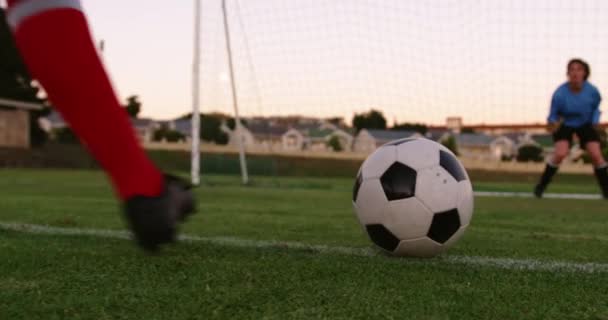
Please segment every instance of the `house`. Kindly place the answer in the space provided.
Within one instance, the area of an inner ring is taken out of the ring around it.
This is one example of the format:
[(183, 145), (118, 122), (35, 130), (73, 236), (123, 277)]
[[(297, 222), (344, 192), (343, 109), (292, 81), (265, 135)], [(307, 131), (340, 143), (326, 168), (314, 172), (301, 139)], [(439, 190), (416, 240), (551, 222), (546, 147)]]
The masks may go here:
[(498, 135), (501, 137), (505, 137), (509, 139), (514, 142), (516, 147), (522, 142), (526, 140), (527, 139), (529, 139), (530, 135), (529, 133), (518, 131), (513, 131), (509, 132), (506, 132), (502, 134)]
[(504, 135), (507, 133), (517, 132), (521, 133), (540, 134), (545, 133), (547, 125), (544, 123), (525, 123), (521, 124), (487, 124), (467, 125), (463, 127), (471, 130), (489, 135)]
[(154, 133), (160, 126), (154, 120), (146, 118), (131, 118), (131, 122), (135, 130), (137, 136), (142, 143), (148, 143), (153, 141)]
[[(167, 125), (170, 129), (174, 129), (175, 125), (174, 121), (161, 121), (159, 122), (152, 119), (144, 118), (131, 118), (130, 120), (140, 141), (144, 143), (150, 142), (153, 140), (154, 132), (163, 125)], [(68, 124), (58, 112), (53, 111), (48, 115), (39, 119), (39, 124), (42, 129), (48, 133), (51, 134), (57, 130), (68, 127)]]
[(0, 98), (0, 147), (21, 148), (30, 148), (30, 118), (29, 114), (31, 111), (43, 109), (41, 104), (23, 102), (10, 99), (4, 99)]
[(281, 136), (282, 150), (285, 151), (297, 151), (304, 150), (308, 145), (308, 140), (302, 132), (296, 129), (291, 128)]
[(534, 143), (530, 137), (530, 134), (524, 132), (514, 131), (509, 131), (511, 132), (506, 132), (494, 138), (494, 139), (490, 144), (490, 152), (494, 159), (499, 160), (508, 160), (513, 159), (517, 155), (519, 147), (522, 145), (530, 143)]
[(494, 140), (490, 142), (490, 153), (493, 158), (497, 160), (509, 160), (517, 155), (517, 143), (510, 137), (504, 135), (495, 138)]
[(226, 124), (222, 124), (222, 130), (229, 136), (229, 145), (238, 146), (238, 137), (240, 136), (247, 150), (274, 151), (300, 151), (304, 150), (321, 151), (327, 151), (331, 149), (327, 145), (334, 135), (338, 140), (343, 150), (351, 150), (354, 138), (346, 129), (342, 129), (332, 124), (317, 120), (316, 122), (306, 118), (298, 122), (286, 122), (285, 120), (254, 118), (247, 120), (247, 124), (241, 126), (240, 134), (235, 130), (230, 129)]
[(485, 134), (475, 133), (462, 133), (454, 135), (459, 152), (462, 157), (477, 158), (492, 158), (493, 156), (491, 150), (491, 144), (494, 138)]
[(38, 120), (40, 126), (46, 133), (51, 133), (58, 129), (62, 129), (68, 127), (68, 125), (60, 114), (55, 111), (51, 111), (47, 116), (43, 117)]
[(239, 145), (238, 138), (241, 138), (245, 149), (263, 151), (281, 150), (286, 146), (288, 149), (295, 150), (301, 147), (300, 139), (291, 132), (286, 136), (289, 131), (287, 127), (267, 121), (263, 121), (259, 119), (255, 119), (245, 124), (241, 124), (240, 129), (230, 129), (226, 123), (222, 124), (222, 131), (228, 135), (228, 144), (235, 147)]
[(366, 129), (362, 129), (354, 140), (353, 151), (363, 153), (371, 153), (379, 147), (389, 142), (403, 138), (407, 138), (422, 137), (422, 135), (417, 132), (413, 131), (394, 131), (388, 130)]
[(189, 118), (179, 118), (169, 122), (169, 128), (170, 130), (174, 130), (182, 134), (188, 141), (192, 135), (192, 120)]
[(452, 132), (459, 133), (460, 133), (463, 127), (463, 121), (462, 117), (448, 117), (446, 120), (446, 129), (447, 129)]
[(554, 143), (552, 134), (546, 133), (544, 134), (533, 134), (529, 136), (530, 139), (535, 142), (544, 149), (548, 151), (552, 151), (553, 149)]
[(353, 146), (354, 138), (347, 128), (340, 128), (331, 124), (327, 125), (322, 125), (318, 128), (306, 131), (307, 143), (306, 149), (317, 151), (333, 151), (329, 145), (330, 141), (333, 139), (337, 139), (338, 144), (341, 151), (351, 151)]
[(336, 137), (337, 138), (340, 145), (344, 151), (352, 151), (354, 142), (354, 137), (353, 135), (354, 129), (349, 129), (343, 128), (345, 129), (339, 129), (335, 130), (332, 134), (326, 137), (328, 141), (334, 137)]
[(451, 132), (450, 130), (443, 128), (433, 128), (429, 130), (425, 133), (425, 137), (430, 140), (435, 141), (442, 141), (448, 137), (450, 136)]

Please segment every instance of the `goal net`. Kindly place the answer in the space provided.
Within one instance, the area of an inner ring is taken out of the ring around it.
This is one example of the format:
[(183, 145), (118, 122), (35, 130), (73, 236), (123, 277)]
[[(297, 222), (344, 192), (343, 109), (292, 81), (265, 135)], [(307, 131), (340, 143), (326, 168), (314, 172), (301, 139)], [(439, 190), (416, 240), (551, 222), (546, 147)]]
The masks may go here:
[[(231, 30), (235, 78), (239, 105), (245, 117), (297, 115), (315, 117), (344, 117), (348, 123), (355, 114), (374, 108), (382, 111), (389, 123), (416, 122), (428, 124), (444, 124), (447, 117), (461, 117), (465, 123), (525, 123), (544, 122), (551, 94), (556, 87), (565, 80), (565, 64), (571, 57), (581, 57), (591, 64), (593, 74), (591, 80), (602, 90), (608, 83), (608, 2), (597, 0), (480, 1), (466, 0), (431, 1), (373, 0), (263, 0), (249, 1), (227, 0), (228, 20)], [(202, 109), (232, 113), (225, 43), (220, 1), (203, 1)]]

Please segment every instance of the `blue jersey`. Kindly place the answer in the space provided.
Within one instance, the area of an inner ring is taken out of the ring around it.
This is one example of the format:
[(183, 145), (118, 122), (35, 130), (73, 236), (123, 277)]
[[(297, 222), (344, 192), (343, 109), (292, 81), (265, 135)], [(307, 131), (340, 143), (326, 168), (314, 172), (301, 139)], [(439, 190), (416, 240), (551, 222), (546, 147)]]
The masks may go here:
[(568, 83), (562, 84), (555, 92), (552, 97), (550, 113), (548, 119), (548, 123), (555, 123), (562, 120), (564, 125), (575, 128), (590, 124), (594, 125), (598, 123), (600, 118), (600, 114), (599, 105), (601, 101), (601, 97), (597, 88), (588, 82), (585, 82), (580, 92), (574, 93), (569, 87)]

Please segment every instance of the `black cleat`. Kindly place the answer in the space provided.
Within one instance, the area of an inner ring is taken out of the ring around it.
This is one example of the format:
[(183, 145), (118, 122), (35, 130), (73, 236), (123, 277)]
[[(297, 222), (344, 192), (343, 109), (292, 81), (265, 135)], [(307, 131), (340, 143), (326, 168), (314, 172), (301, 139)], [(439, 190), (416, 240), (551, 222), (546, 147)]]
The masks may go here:
[(557, 166), (547, 163), (545, 167), (545, 169), (540, 179), (539, 183), (535, 186), (534, 191), (534, 195), (538, 198), (542, 198), (545, 190), (558, 170), (558, 166)]
[(125, 214), (128, 224), (134, 235), (136, 242), (144, 249), (150, 251), (157, 251), (160, 245), (175, 242), (177, 231), (177, 226), (179, 222), (183, 222), (187, 217), (195, 212), (195, 201), (189, 184), (173, 176), (165, 175), (162, 194), (157, 197), (136, 196), (127, 200), (125, 204)]
[(608, 169), (605, 167), (595, 168), (595, 175), (597, 179), (599, 185), (602, 192), (602, 195), (604, 199), (608, 199)]
[(534, 194), (536, 198), (542, 198), (545, 190), (545, 186), (541, 185), (542, 184), (537, 184), (534, 189)]

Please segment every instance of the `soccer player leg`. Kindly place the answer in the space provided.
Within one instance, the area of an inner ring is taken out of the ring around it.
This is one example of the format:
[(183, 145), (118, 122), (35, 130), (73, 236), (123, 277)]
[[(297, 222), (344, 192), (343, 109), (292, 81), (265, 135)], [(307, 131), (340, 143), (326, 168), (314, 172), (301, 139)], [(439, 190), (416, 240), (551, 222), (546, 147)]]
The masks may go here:
[(573, 138), (575, 131), (573, 128), (563, 125), (562, 125), (553, 133), (554, 147), (554, 153), (548, 162), (548, 163), (554, 167), (559, 167), (569, 154), (570, 148), (572, 144)]
[(568, 155), (572, 136), (572, 132), (568, 127), (562, 126), (553, 134), (554, 142), (554, 148), (555, 150), (553, 155), (546, 164), (545, 169), (538, 183), (533, 190), (536, 197), (541, 198), (543, 195), (547, 187), (550, 183), (554, 175), (557, 173), (559, 166)]
[(602, 153), (599, 134), (590, 126), (580, 130), (579, 137), (581, 141), (581, 145), (585, 146), (594, 167), (594, 173), (602, 192), (603, 197), (608, 199), (608, 166)]
[(174, 179), (166, 179), (150, 160), (140, 146), (129, 118), (121, 106), (99, 57), (88, 27), (86, 19), (79, 0), (8, 0), (7, 19), (11, 27), (19, 50), (31, 74), (44, 88), (52, 105), (60, 112), (80, 139), (111, 178), (117, 194), (126, 203), (127, 219), (140, 244), (150, 248), (172, 239), (175, 232), (174, 222), (182, 212), (179, 208), (188, 207), (177, 200), (187, 198), (188, 190)]

